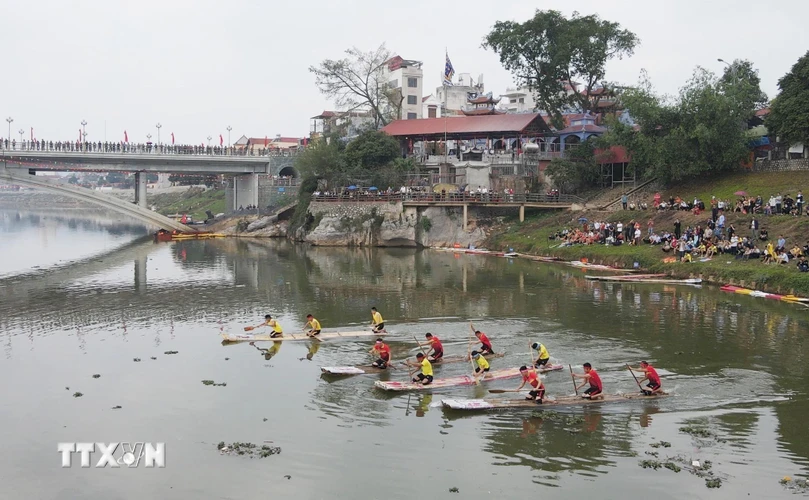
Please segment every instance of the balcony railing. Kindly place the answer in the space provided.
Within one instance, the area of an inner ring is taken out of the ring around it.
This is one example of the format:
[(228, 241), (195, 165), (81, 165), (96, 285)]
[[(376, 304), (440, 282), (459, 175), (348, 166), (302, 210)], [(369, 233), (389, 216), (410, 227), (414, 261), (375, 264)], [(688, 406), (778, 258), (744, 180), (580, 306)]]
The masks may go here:
[(379, 202), (401, 202), (459, 203), (511, 204), (540, 203), (567, 205), (574, 203), (584, 203), (583, 199), (577, 196), (568, 194), (546, 194), (542, 193), (512, 194), (490, 192), (486, 193), (474, 193), (470, 192), (456, 193), (440, 193), (420, 192), (404, 193), (396, 192), (392, 193), (382, 192), (353, 192), (349, 191), (341, 194), (315, 194), (311, 200), (321, 202), (346, 203)]

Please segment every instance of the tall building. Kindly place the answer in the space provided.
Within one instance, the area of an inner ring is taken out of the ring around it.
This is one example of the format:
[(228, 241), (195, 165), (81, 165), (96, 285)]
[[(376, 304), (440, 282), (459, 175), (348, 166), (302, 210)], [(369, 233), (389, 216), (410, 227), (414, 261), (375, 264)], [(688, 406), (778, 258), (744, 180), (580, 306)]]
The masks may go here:
[(531, 91), (525, 87), (520, 87), (516, 88), (507, 88), (505, 93), (501, 94), (506, 108), (509, 113), (534, 113), (536, 105)]
[(389, 60), (383, 68), (383, 76), (382, 81), (386, 81), (388, 85), (388, 91), (398, 92), (402, 100), (401, 110), (398, 114), (397, 119), (419, 119), (423, 117), (423, 77), (422, 62), (413, 60), (405, 60), (398, 55)]

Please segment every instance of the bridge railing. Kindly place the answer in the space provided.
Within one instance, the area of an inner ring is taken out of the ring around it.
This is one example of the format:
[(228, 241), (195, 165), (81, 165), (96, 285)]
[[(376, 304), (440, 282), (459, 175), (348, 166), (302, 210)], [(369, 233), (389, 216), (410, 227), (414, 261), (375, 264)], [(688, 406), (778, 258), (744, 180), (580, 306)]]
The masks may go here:
[(495, 193), (448, 193), (444, 194), (423, 192), (415, 193), (358, 192), (354, 193), (349, 192), (341, 194), (314, 194), (312, 200), (318, 202), (351, 203), (372, 202), (379, 201), (400, 202), (455, 203), (517, 204), (528, 203), (541, 203), (567, 205), (574, 203), (583, 203), (583, 199), (577, 196), (568, 194), (545, 194), (539, 193), (517, 194)]
[(249, 157), (271, 156), (276, 157), (290, 157), (295, 156), (301, 151), (303, 147), (288, 149), (253, 147), (249, 148), (194, 145), (175, 145), (144, 143), (127, 143), (93, 142), (82, 143), (65, 141), (14, 141), (0, 140), (0, 150), (7, 152), (45, 152), (74, 153), (78, 155), (95, 154), (116, 154), (167, 155), (171, 156), (184, 155), (210, 156)]

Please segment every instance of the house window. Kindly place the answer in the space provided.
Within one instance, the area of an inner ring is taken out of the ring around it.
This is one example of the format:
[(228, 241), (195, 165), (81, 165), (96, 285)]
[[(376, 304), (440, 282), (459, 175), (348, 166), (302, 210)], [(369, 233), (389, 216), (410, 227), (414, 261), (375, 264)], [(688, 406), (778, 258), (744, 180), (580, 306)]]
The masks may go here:
[(417, 119), (417, 114), (415, 113), (409, 113), (408, 112), (407, 117), (408, 120)]
[(517, 99), (515, 98), (511, 98), (510, 101), (510, 103), (517, 103)]
[(519, 103), (524, 103), (524, 98), (519, 98)]
[(413, 88), (417, 88), (418, 86), (418, 79), (414, 77), (409, 77), (408, 80), (408, 87)]
[(431, 118), (436, 118), (437, 116), (437, 108), (434, 106), (430, 106), (428, 109), (428, 117)]
[(413, 105), (417, 104), (417, 96), (413, 95), (408, 95), (407, 98), (407, 104), (409, 105)]

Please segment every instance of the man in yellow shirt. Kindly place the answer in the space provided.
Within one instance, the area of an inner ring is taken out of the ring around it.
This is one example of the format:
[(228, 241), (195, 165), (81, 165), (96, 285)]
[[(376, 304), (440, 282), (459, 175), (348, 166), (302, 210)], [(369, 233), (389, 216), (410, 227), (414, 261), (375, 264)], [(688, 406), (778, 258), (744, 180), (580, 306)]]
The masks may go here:
[(373, 331), (377, 333), (386, 331), (383, 329), (385, 328), (384, 321), (381, 315), (377, 310), (375, 306), (371, 308), (372, 316), (372, 323)]
[(306, 326), (310, 328), (310, 329), (307, 335), (311, 337), (318, 335), (321, 331), (321, 326), (318, 320), (314, 318), (311, 314), (306, 315), (307, 321)]
[(423, 353), (416, 354), (417, 362), (415, 363), (405, 360), (405, 364), (412, 366), (421, 368), (421, 372), (417, 374), (412, 380), (412, 382), (419, 382), (424, 385), (428, 385), (433, 382), (433, 371), (431, 363)]
[(481, 377), (486, 377), (490, 370), (490, 366), (487, 360), (477, 351), (472, 351), (471, 355), (473, 359), (477, 365), (474, 376), (476, 380)]
[(270, 337), (282, 337), (283, 333), (281, 326), (273, 319), (271, 315), (267, 314), (269, 315), (265, 315), (265, 321), (259, 325), (252, 328), (257, 328), (266, 326), (271, 328), (274, 330)]
[(540, 368), (546, 365), (549, 361), (550, 356), (545, 346), (542, 343), (534, 342), (531, 347), (538, 352), (538, 357), (535, 363), (535, 367), (539, 369)]

